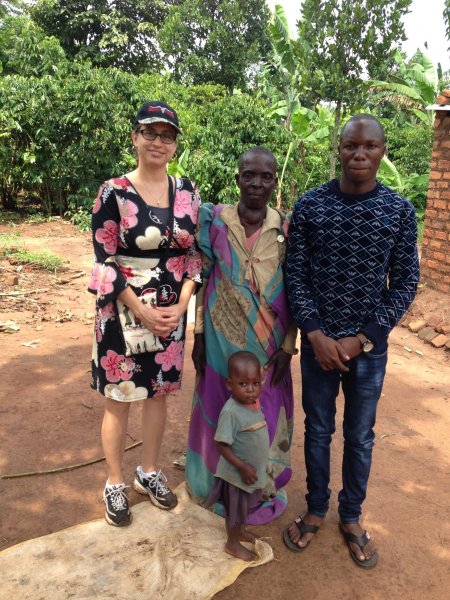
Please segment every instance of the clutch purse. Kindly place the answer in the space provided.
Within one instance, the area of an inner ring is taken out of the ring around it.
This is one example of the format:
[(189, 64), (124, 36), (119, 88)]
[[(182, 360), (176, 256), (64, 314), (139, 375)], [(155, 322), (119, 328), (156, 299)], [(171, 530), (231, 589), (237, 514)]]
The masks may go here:
[[(164, 349), (159, 337), (145, 327), (142, 323), (135, 315), (130, 308), (117, 299), (116, 301), (119, 321), (122, 332), (125, 349), (125, 356), (137, 355), (149, 352), (156, 352)], [(156, 305), (156, 290), (153, 291), (139, 297), (140, 301), (147, 305)]]

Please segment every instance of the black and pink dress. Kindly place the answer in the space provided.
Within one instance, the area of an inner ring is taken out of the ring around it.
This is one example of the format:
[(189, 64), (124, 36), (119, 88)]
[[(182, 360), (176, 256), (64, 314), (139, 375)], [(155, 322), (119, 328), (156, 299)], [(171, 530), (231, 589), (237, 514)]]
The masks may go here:
[(186, 314), (178, 327), (167, 338), (159, 338), (161, 349), (155, 352), (138, 353), (127, 356), (123, 334), (118, 315), (117, 296), (129, 285), (140, 299), (151, 296), (159, 307), (177, 304), (184, 278), (190, 279), (201, 285), (201, 257), (195, 239), (195, 234), (200, 198), (196, 188), (189, 179), (169, 178), (170, 206), (166, 209), (154, 208), (145, 203), (126, 176), (107, 181), (101, 186), (93, 208), (92, 222), (95, 263), (88, 290), (96, 294), (96, 311), (92, 363), (92, 387), (104, 395), (118, 401), (128, 402), (166, 394), (180, 388), (182, 372), (186, 323)]

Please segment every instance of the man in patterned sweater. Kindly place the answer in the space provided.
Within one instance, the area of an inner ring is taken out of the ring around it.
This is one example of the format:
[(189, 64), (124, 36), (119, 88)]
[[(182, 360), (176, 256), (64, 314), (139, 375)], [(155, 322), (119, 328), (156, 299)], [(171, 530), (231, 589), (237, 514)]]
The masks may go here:
[(333, 180), (306, 193), (296, 202), (292, 219), (286, 273), (289, 297), (294, 317), (301, 331), (302, 402), (305, 413), (305, 459), (307, 475), (307, 511), (296, 519), (284, 532), (284, 541), (290, 549), (299, 552), (304, 550), (323, 521), (329, 506), (330, 446), (335, 427), (336, 399), (341, 383), (345, 400), (343, 428), (344, 446), (342, 473), (343, 485), (338, 497), (340, 522), (339, 527), (355, 563), (364, 568), (376, 566), (378, 555), (368, 533), (361, 528), (359, 521), (370, 472), (377, 404), (382, 390), (387, 358), (388, 335), (414, 299), (418, 281), (417, 229), (414, 208), (408, 201), (386, 186), (376, 181), (376, 176), (385, 148), (384, 129), (373, 116), (360, 114), (351, 118), (341, 132), (339, 149), (342, 174), (339, 180)]

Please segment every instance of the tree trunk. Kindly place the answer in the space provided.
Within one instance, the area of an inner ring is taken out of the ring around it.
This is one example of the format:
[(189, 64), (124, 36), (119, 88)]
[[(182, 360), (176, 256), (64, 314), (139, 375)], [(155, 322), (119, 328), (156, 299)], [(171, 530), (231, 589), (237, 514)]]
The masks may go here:
[(342, 113), (342, 101), (338, 99), (336, 106), (334, 117), (334, 123), (331, 140), (330, 168), (330, 179), (334, 179), (336, 175), (336, 165), (338, 153), (338, 144), (339, 130), (341, 121)]

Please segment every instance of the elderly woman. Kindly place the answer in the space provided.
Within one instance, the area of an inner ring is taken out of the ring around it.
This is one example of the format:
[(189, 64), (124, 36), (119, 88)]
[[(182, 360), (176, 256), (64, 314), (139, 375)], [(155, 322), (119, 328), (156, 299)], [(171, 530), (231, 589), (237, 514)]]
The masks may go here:
[[(248, 524), (262, 524), (274, 519), (283, 512), (287, 502), (283, 487), (291, 478), (290, 447), (292, 431), (293, 399), (290, 369), (291, 356), (295, 353), (296, 328), (291, 319), (283, 279), (283, 266), (285, 257), (287, 222), (284, 216), (267, 205), (276, 184), (276, 162), (272, 153), (265, 148), (255, 147), (245, 152), (239, 163), (239, 174), (235, 177), (240, 190), (240, 199), (237, 205), (231, 206), (205, 204), (200, 208), (198, 242), (203, 254), (203, 274), (208, 279), (197, 298), (195, 336), (193, 359), (198, 376), (192, 411), (186, 465), (186, 480), (192, 496), (202, 505), (207, 500), (213, 486), (219, 455), (214, 443), (214, 437), (220, 411), (230, 395), (226, 382), (228, 357), (237, 351), (245, 350), (254, 353), (267, 372), (260, 398), (261, 407), (268, 425), (270, 448), (262, 501), (251, 509)], [(213, 507), (218, 514), (223, 514), (223, 507), (217, 504)]]
[(123, 176), (109, 180), (101, 186), (93, 210), (93, 241), (96, 260), (89, 289), (97, 295), (95, 329), (92, 366), (92, 387), (105, 396), (105, 410), (102, 428), (102, 441), (108, 469), (108, 477), (103, 494), (106, 522), (116, 526), (129, 525), (131, 517), (122, 466), (130, 403), (142, 400), (142, 465), (137, 467), (133, 487), (140, 493), (149, 495), (151, 501), (159, 508), (171, 510), (177, 503), (177, 498), (167, 485), (167, 479), (158, 467), (158, 456), (166, 421), (166, 395), (180, 388), (184, 352), (185, 314), (191, 296), (200, 282), (201, 260), (194, 237), (200, 200), (195, 187), (190, 180), (168, 177), (166, 168), (177, 148), (177, 136), (181, 131), (176, 112), (164, 102), (146, 102), (135, 117), (132, 139), (138, 158), (137, 168)]

